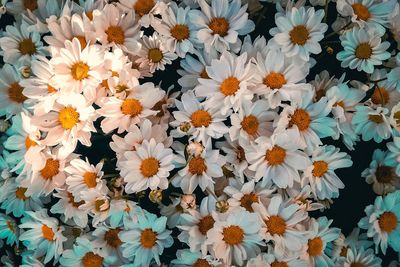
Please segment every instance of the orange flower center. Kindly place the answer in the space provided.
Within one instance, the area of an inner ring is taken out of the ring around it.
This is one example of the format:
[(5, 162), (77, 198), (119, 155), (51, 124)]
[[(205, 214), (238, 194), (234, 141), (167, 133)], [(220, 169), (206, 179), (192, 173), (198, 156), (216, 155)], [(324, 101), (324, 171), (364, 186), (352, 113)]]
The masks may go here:
[(92, 252), (87, 252), (82, 258), (81, 262), (82, 262), (83, 267), (101, 267), (103, 263), (104, 259), (103, 257)]
[(8, 90), (8, 96), (10, 100), (15, 102), (18, 103), (22, 103), (28, 98), (22, 94), (24, 88), (21, 86), (20, 86), (18, 82), (13, 82), (15, 83), (10, 84)]
[(235, 77), (227, 77), (221, 84), (220, 89), (221, 93), (225, 95), (226, 96), (235, 95), (238, 90), (239, 90), (240, 86), (240, 81)]
[(379, 226), (381, 230), (387, 233), (391, 233), (394, 229), (395, 230), (398, 224), (398, 219), (396, 215), (392, 212), (385, 212), (379, 217), (378, 222)]
[(125, 115), (129, 115), (132, 117), (138, 116), (142, 111), (143, 109), (142, 105), (139, 100), (135, 99), (125, 99), (121, 105), (121, 112)]
[(191, 266), (194, 267), (212, 267), (212, 265), (208, 263), (209, 262), (205, 259), (199, 259)]
[(279, 89), (284, 85), (287, 83), (287, 82), (284, 75), (280, 73), (270, 72), (263, 80), (263, 84), (267, 86), (272, 89)]
[(238, 226), (234, 225), (233, 225), (223, 228), (223, 240), (229, 245), (236, 245), (241, 244), (244, 239), (244, 232), (242, 228)]
[(357, 19), (367, 21), (370, 17), (371, 16), (369, 11), (367, 7), (360, 3), (356, 3), (352, 5), (352, 7), (354, 12), (357, 17)]
[(41, 228), (43, 237), (44, 238), (49, 241), (53, 241), (55, 235), (52, 229), (53, 228), (48, 227), (47, 225), (43, 224)]
[(381, 165), (376, 168), (376, 173), (375, 173), (377, 181), (381, 183), (385, 183), (387, 184), (392, 182), (395, 178), (396, 177), (395, 172), (393, 167), (382, 165)]
[(32, 55), (36, 53), (36, 47), (32, 40), (29, 38), (25, 39), (24, 39), (19, 42), (19, 50), (22, 55)]
[(206, 69), (203, 69), (199, 76), (200, 76), (200, 78), (206, 79), (210, 79), (210, 77), (209, 77), (207, 72)]
[(72, 129), (79, 121), (79, 118), (80, 116), (76, 109), (70, 106), (62, 108), (59, 113), (58, 119), (62, 127), (66, 130)]
[(206, 167), (205, 161), (202, 157), (198, 156), (193, 158), (189, 161), (189, 171), (190, 173), (200, 175), (207, 170), (207, 165)]
[(7, 226), (11, 232), (16, 233), (16, 230), (12, 222), (10, 221), (6, 221)]
[(163, 58), (163, 54), (161, 50), (158, 48), (150, 48), (148, 52), (148, 58), (151, 62), (155, 63), (159, 63)]
[(359, 262), (352, 262), (350, 265), (350, 267), (365, 267), (365, 265), (363, 263)]
[(109, 208), (107, 207), (102, 206), (106, 203), (106, 200), (104, 199), (97, 199), (95, 202), (95, 210), (98, 212), (106, 211)]
[(254, 115), (245, 116), (241, 123), (241, 125), (244, 131), (246, 131), (249, 135), (253, 136), (257, 134), (258, 129), (259, 125), (258, 119)]
[(247, 211), (252, 212), (253, 212), (252, 204), (258, 202), (258, 198), (256, 194), (252, 192), (248, 194), (244, 194), (240, 200), (241, 206), (245, 208)]
[(335, 103), (334, 102), (333, 107), (334, 107), (341, 106), (339, 107), (345, 108), (345, 105), (343, 101), (339, 101)]
[(39, 7), (38, 6), (37, 0), (23, 0), (23, 5), (25, 9), (29, 9), (31, 11), (35, 10)]
[(309, 113), (302, 109), (297, 109), (293, 114), (289, 122), (289, 127), (293, 127), (293, 125), (296, 125), (300, 131), (304, 131), (304, 130), (308, 129), (311, 122), (311, 119)]
[(322, 89), (320, 89), (316, 91), (316, 93), (315, 100), (318, 101), (323, 97), (326, 95), (326, 91)]
[(89, 77), (88, 73), (90, 68), (89, 67), (86, 63), (80, 61), (73, 64), (71, 68), (71, 74), (74, 80), (80, 81)]
[(285, 262), (275, 261), (271, 263), (271, 267), (288, 267), (288, 264)]
[(210, 229), (213, 228), (215, 221), (211, 215), (208, 215), (199, 220), (198, 227), (198, 228), (201, 234), (205, 236)]
[(197, 110), (191, 114), (191, 123), (192, 123), (194, 127), (198, 128), (204, 126), (204, 127), (208, 127), (212, 121), (212, 118), (208, 111), (202, 110)]
[(324, 175), (328, 170), (328, 163), (324, 161), (314, 161), (313, 164), (314, 167), (312, 171), (314, 177), (320, 177)]
[(236, 154), (237, 158), (240, 162), (246, 159), (245, 157), (245, 153), (243, 147), (239, 146), (236, 151)]
[(15, 194), (17, 199), (24, 200), (25, 200), (29, 199), (30, 198), (26, 196), (25, 193), (27, 190), (27, 188), (21, 187), (17, 187)]
[(376, 115), (370, 114), (369, 116), (368, 114), (368, 119), (373, 122), (377, 124), (380, 124), (384, 122), (384, 120), (382, 116), (383, 115)]
[(308, 242), (308, 247), (307, 251), (309, 255), (313, 257), (321, 255), (323, 251), (323, 242), (321, 238), (320, 237), (316, 237), (312, 239), (309, 239)]
[(221, 36), (221, 37), (225, 37), (227, 35), (230, 25), (228, 20), (222, 17), (215, 17), (217, 18), (212, 18), (208, 25), (209, 27), (213, 32), (213, 34), (217, 34)]
[(137, 15), (142, 16), (148, 14), (152, 9), (155, 5), (155, 4), (154, 0), (137, 0), (133, 7)]
[(278, 165), (283, 163), (285, 159), (286, 155), (286, 150), (279, 146), (275, 145), (272, 149), (266, 151), (265, 159), (268, 163), (270, 165)]
[(149, 158), (145, 159), (144, 159), (141, 164), (140, 168), (141, 174), (145, 177), (149, 178), (157, 174), (160, 166), (159, 163), (159, 162), (156, 158), (152, 157)]
[(276, 215), (272, 215), (265, 221), (267, 228), (268, 232), (272, 235), (283, 235), (286, 231), (286, 222), (280, 216)]
[(157, 115), (155, 116), (159, 117), (163, 117), (165, 114), (163, 107), (163, 105), (167, 104), (166, 99), (164, 98), (159, 101), (154, 105), (153, 110), (158, 111)]
[(87, 45), (86, 38), (83, 36), (77, 36), (73, 37), (76, 38), (80, 43), (81, 49), (83, 50)]
[(90, 20), (92, 21), (93, 19), (93, 10), (89, 10), (91, 11), (86, 11), (85, 13), (86, 15), (89, 19)]
[(105, 32), (107, 35), (107, 41), (110, 43), (114, 42), (116, 44), (124, 44), (125, 38), (125, 34), (123, 30), (120, 26), (116, 26), (110, 25)]
[(25, 140), (25, 147), (27, 151), (30, 147), (38, 145), (37, 144), (37, 143), (29, 138), (29, 136), (27, 136)]
[(376, 87), (374, 90), (373, 94), (371, 96), (371, 100), (374, 104), (379, 105), (377, 104), (381, 104), (383, 105), (388, 103), (389, 101), (389, 94), (387, 90), (385, 88), (381, 87)]
[(75, 199), (72, 193), (68, 192), (68, 196), (69, 202), (73, 207), (77, 208), (85, 203), (83, 200), (79, 202), (75, 202)]
[(157, 236), (155, 232), (148, 228), (149, 229), (144, 229), (141, 234), (140, 239), (141, 244), (144, 248), (149, 249), (153, 248), (156, 243), (157, 239)]
[(92, 188), (96, 187), (97, 183), (96, 178), (97, 180), (97, 174), (93, 172), (85, 172), (83, 176), (83, 180), (85, 184), (86, 184), (88, 188)]
[(340, 256), (342, 257), (346, 257), (347, 256), (348, 248), (346, 247), (342, 247), (340, 252)]
[(303, 25), (297, 25), (299, 26), (295, 26), (289, 33), (290, 37), (292, 43), (295, 44), (303, 46), (307, 41), (309, 38), (309, 32), (307, 28)]
[(48, 180), (52, 179), (53, 177), (59, 173), (59, 166), (60, 168), (59, 160), (51, 159), (47, 159), (46, 162), (45, 166), (41, 171), (40, 169), (41, 177), (42, 175), (43, 179)]
[(48, 93), (54, 93), (58, 91), (57, 89), (49, 84), (48, 83), (47, 88)]
[(122, 245), (122, 241), (120, 239), (118, 235), (121, 230), (122, 229), (116, 228), (118, 229), (111, 229), (107, 231), (104, 235), (104, 239), (110, 247), (117, 248), (121, 246)]
[(359, 59), (369, 59), (371, 56), (373, 52), (371, 45), (368, 43), (362, 43), (358, 45), (355, 52), (355, 56)]
[(172, 27), (170, 31), (172, 36), (179, 42), (183, 41), (184, 40), (189, 38), (190, 32), (188, 26), (183, 24), (178, 24), (173, 27)]

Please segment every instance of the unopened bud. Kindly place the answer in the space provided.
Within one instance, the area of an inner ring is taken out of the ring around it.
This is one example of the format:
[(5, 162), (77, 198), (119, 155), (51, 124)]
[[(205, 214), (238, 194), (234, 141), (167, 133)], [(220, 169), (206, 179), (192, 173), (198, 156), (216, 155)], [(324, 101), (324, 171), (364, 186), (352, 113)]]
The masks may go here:
[(196, 199), (195, 195), (187, 194), (189, 195), (183, 195), (181, 198), (180, 206), (181, 206), (183, 210), (194, 209), (196, 208)]
[(189, 155), (198, 156), (203, 152), (204, 148), (202, 144), (197, 142), (191, 142), (186, 148), (187, 152)]
[(216, 202), (216, 210), (221, 213), (226, 213), (224, 212), (228, 211), (229, 207), (229, 203), (225, 200), (221, 200)]
[(9, 121), (5, 120), (0, 120), (0, 132), (4, 132), (7, 131), (10, 126), (10, 125)]
[(162, 200), (162, 190), (152, 190), (151, 192), (150, 190), (149, 196), (149, 200), (154, 203), (160, 203)]
[(186, 133), (187, 132), (191, 129), (191, 124), (188, 122), (184, 122), (180, 124), (179, 128), (181, 131)]
[(21, 75), (25, 78), (29, 78), (30, 77), (32, 72), (30, 66), (24, 66), (22, 67), (21, 67), (20, 71)]

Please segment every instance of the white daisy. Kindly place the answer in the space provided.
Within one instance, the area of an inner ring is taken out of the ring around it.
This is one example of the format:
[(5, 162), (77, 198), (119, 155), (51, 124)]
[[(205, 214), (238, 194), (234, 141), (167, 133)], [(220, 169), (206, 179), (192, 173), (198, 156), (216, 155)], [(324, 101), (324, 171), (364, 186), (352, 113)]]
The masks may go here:
[(220, 261), (214, 259), (210, 255), (204, 256), (199, 252), (193, 252), (188, 249), (181, 249), (183, 250), (179, 250), (175, 253), (177, 258), (171, 261), (171, 264), (176, 267), (187, 267), (196, 266), (213, 267), (220, 266)]
[(124, 11), (134, 11), (139, 19), (139, 23), (146, 28), (150, 26), (150, 25), (154, 19), (154, 15), (160, 14), (164, 10), (167, 8), (164, 2), (160, 0), (120, 0), (117, 5)]
[(0, 238), (2, 239), (6, 239), (6, 244), (8, 245), (12, 245), (16, 243), (18, 238), (19, 238), (19, 229), (14, 219), (2, 213), (0, 213)]
[(106, 255), (110, 255), (109, 260), (111, 262), (114, 264), (119, 264), (126, 263), (129, 261), (123, 257), (122, 252), (122, 245), (123, 243), (120, 238), (119, 233), (124, 229), (121, 227), (111, 228), (105, 225), (101, 225), (94, 230), (92, 234), (96, 238), (92, 242), (93, 247), (98, 248), (106, 252)]
[[(81, 195), (83, 202), (78, 208), (82, 210), (94, 218), (92, 220), (92, 225), (95, 227), (100, 223), (105, 221), (109, 216), (110, 210), (110, 199), (107, 194), (109, 193), (109, 189), (107, 187), (103, 187), (99, 190), (93, 189), (89, 189), (86, 193)], [(124, 210), (127, 206), (123, 203), (119, 203), (123, 207), (122, 210)]]
[(370, 97), (369, 103), (374, 106), (381, 106), (386, 108), (391, 109), (400, 102), (400, 92), (396, 90), (396, 88), (394, 84), (386, 79), (387, 77), (387, 71), (384, 69), (379, 70), (377, 68), (372, 74), (370, 79), (374, 81), (383, 80), (373, 84), (370, 89), (373, 89), (373, 93)]
[(347, 250), (346, 253), (347, 251), (346, 257), (341, 258), (336, 262), (336, 266), (340, 266), (349, 267), (354, 266), (361, 265), (365, 267), (378, 267), (382, 266), (382, 260), (374, 254), (373, 250), (371, 249), (365, 249), (361, 247), (360, 249), (352, 248)]

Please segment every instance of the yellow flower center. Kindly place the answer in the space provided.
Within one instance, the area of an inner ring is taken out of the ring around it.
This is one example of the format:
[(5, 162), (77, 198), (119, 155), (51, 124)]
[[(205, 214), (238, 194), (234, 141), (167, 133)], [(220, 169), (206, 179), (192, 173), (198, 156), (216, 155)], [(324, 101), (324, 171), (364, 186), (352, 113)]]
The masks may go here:
[(374, 90), (373, 94), (371, 96), (371, 100), (374, 104), (379, 105), (377, 104), (381, 104), (383, 105), (388, 103), (389, 101), (389, 94), (387, 90), (385, 88), (381, 87), (376, 87)]
[(256, 135), (258, 131), (259, 125), (258, 119), (254, 115), (251, 115), (244, 117), (241, 123), (241, 125), (244, 131), (248, 134), (252, 136)]
[(129, 115), (132, 117), (138, 116), (141, 112), (142, 112), (143, 108), (139, 100), (135, 99), (127, 99), (125, 100), (124, 100), (121, 106), (121, 112), (125, 115)]
[(151, 62), (155, 63), (159, 63), (163, 58), (163, 54), (161, 50), (158, 48), (151, 48), (153, 49), (149, 49), (148, 54), (148, 58)]
[(244, 194), (240, 200), (240, 205), (246, 209), (247, 211), (252, 212), (253, 212), (252, 204), (258, 202), (258, 197), (255, 193), (251, 192), (252, 193)]
[(275, 261), (271, 263), (271, 267), (288, 267), (288, 264), (285, 262)]
[(111, 229), (107, 231), (104, 235), (104, 239), (110, 247), (117, 248), (121, 246), (122, 245), (122, 241), (120, 239), (118, 235), (121, 230), (122, 229), (116, 228), (118, 229)]
[(320, 237), (316, 237), (312, 239), (309, 239), (308, 242), (308, 247), (307, 251), (309, 255), (313, 257), (321, 255), (323, 251), (323, 242), (321, 238)]
[(125, 38), (125, 34), (123, 30), (120, 26), (116, 26), (110, 25), (105, 32), (107, 36), (107, 41), (110, 43), (114, 42), (116, 44), (124, 44)]
[(280, 73), (270, 72), (263, 80), (263, 84), (267, 86), (272, 89), (279, 89), (284, 85), (287, 83), (287, 82), (284, 75)]
[(157, 239), (157, 236), (155, 232), (154, 232), (149, 228), (147, 228), (142, 231), (140, 238), (140, 242), (143, 247), (147, 249), (149, 249), (153, 248), (156, 243)]
[(148, 14), (152, 9), (155, 5), (155, 4), (154, 0), (137, 0), (133, 7), (137, 15), (142, 16)]
[(36, 47), (32, 40), (29, 38), (25, 39), (24, 39), (19, 42), (19, 50), (22, 55), (32, 55), (36, 53)]
[(303, 25), (299, 25), (294, 27), (293, 28), (289, 33), (292, 44), (295, 44), (303, 46), (307, 41), (309, 38), (309, 32), (307, 28)]
[(217, 34), (221, 36), (221, 37), (225, 37), (227, 35), (230, 25), (228, 20), (222, 17), (215, 17), (217, 18), (212, 18), (208, 25), (209, 27), (213, 32), (213, 34)]
[(58, 119), (62, 127), (66, 130), (71, 129), (79, 122), (79, 118), (80, 116), (76, 109), (70, 106), (62, 108), (59, 113)]
[(25, 9), (29, 9), (31, 11), (35, 10), (39, 7), (38, 6), (37, 0), (23, 0), (23, 5)]
[(88, 73), (90, 68), (89, 67), (86, 63), (80, 61), (73, 64), (71, 68), (71, 74), (74, 80), (80, 81), (89, 77), (89, 75)]
[(27, 151), (30, 147), (38, 145), (37, 144), (37, 143), (29, 138), (29, 136), (27, 136), (25, 140), (25, 147)]
[(184, 40), (189, 38), (190, 32), (188, 26), (183, 24), (178, 24), (176, 25), (170, 29), (170, 32), (172, 36), (173, 37), (179, 42), (183, 41)]
[(360, 3), (356, 3), (352, 5), (352, 7), (354, 12), (357, 17), (357, 19), (367, 21), (371, 16), (369, 11), (367, 7)]
[(265, 158), (269, 165), (273, 165), (272, 166), (281, 164), (284, 162), (286, 155), (286, 150), (279, 146), (275, 145), (272, 149), (266, 151)]
[(55, 235), (52, 229), (53, 228), (48, 227), (47, 225), (43, 224), (41, 228), (42, 232), (42, 234), (43, 238), (49, 241), (53, 241)]
[(83, 180), (85, 184), (86, 184), (88, 188), (92, 188), (96, 187), (97, 183), (96, 178), (97, 180), (97, 174), (93, 172), (85, 172), (83, 176)]
[(81, 262), (82, 262), (83, 267), (101, 267), (103, 263), (104, 259), (103, 257), (92, 252), (87, 252), (82, 258)]
[(283, 235), (286, 231), (286, 222), (280, 216), (276, 215), (271, 215), (265, 222), (267, 227), (267, 231), (272, 235)]
[(76, 36), (73, 38), (76, 38), (80, 43), (81, 49), (83, 50), (86, 46), (87, 45), (86, 38), (83, 36)]
[(373, 122), (377, 124), (380, 124), (384, 122), (384, 120), (382, 116), (383, 115), (378, 115), (370, 114), (369, 116), (368, 114), (368, 119)]
[(204, 126), (204, 127), (208, 127), (212, 121), (212, 117), (211, 116), (207, 111), (201, 110), (197, 110), (191, 114), (191, 123), (192, 123), (194, 127), (198, 128)]
[(309, 113), (302, 109), (297, 109), (291, 117), (290, 121), (289, 122), (289, 127), (291, 127), (294, 125), (296, 125), (300, 131), (304, 131), (304, 130), (308, 129), (311, 122), (311, 119)]
[(313, 162), (314, 169), (312, 170), (313, 176), (317, 177), (321, 177), (322, 176), (328, 171), (328, 163), (324, 161), (317, 161)]
[(60, 165), (59, 160), (53, 159), (47, 159), (45, 165), (45, 167), (41, 170), (40, 171), (41, 176), (46, 180), (50, 180), (51, 179), (59, 173), (59, 169)]
[(17, 187), (15, 194), (16, 198), (22, 200), (26, 200), (30, 198), (26, 196), (25, 193), (27, 190), (27, 188), (21, 187)]
[(208, 215), (199, 220), (198, 227), (200, 233), (205, 236), (210, 229), (213, 228), (215, 221), (211, 215)]
[(24, 88), (21, 86), (20, 86), (18, 82), (13, 82), (15, 83), (10, 84), (8, 88), (8, 96), (11, 101), (18, 103), (22, 103), (28, 98), (22, 94)]
[(378, 222), (380, 228), (383, 232), (390, 233), (397, 228), (398, 220), (397, 216), (392, 212), (385, 212), (379, 217)]
[(233, 225), (223, 228), (223, 240), (229, 245), (237, 245), (241, 244), (244, 239), (244, 232), (242, 228), (238, 226), (234, 225)]
[(235, 95), (238, 90), (239, 90), (240, 86), (240, 81), (235, 77), (227, 77), (221, 84), (220, 89), (221, 93), (225, 95), (226, 96)]
[(359, 59), (369, 59), (371, 56), (373, 52), (371, 45), (368, 43), (362, 43), (358, 45), (355, 52), (355, 56)]
[(159, 163), (159, 162), (156, 158), (152, 157), (149, 158), (145, 159), (144, 159), (141, 164), (140, 168), (141, 174), (145, 177), (149, 178), (157, 174), (160, 166)]
[(206, 167), (205, 161), (202, 157), (198, 156), (193, 158), (189, 161), (189, 171), (190, 173), (200, 175), (207, 170), (207, 165)]

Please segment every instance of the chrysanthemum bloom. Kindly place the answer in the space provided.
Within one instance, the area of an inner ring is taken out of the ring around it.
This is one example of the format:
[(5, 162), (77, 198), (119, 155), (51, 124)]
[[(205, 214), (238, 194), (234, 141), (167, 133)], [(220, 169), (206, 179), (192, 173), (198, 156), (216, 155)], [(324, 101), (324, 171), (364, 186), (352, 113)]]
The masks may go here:
[(339, 189), (343, 189), (344, 185), (334, 171), (339, 168), (344, 168), (352, 166), (352, 161), (349, 155), (344, 152), (340, 152), (339, 149), (333, 146), (322, 146), (316, 148), (312, 153), (311, 159), (312, 163), (303, 173), (302, 182), (301, 182), (303, 186), (309, 183), (315, 198), (321, 200), (336, 198), (339, 196)]
[(207, 238), (206, 243), (211, 245), (211, 249), (216, 258), (222, 259), (224, 263), (229, 265), (234, 264), (241, 266), (244, 261), (255, 256), (260, 253), (259, 245), (263, 245), (262, 239), (259, 233), (260, 229), (260, 225), (257, 219), (257, 215), (243, 210), (236, 210), (231, 212), (226, 216), (218, 216), (212, 228), (207, 233)]
[(271, 138), (261, 137), (254, 142), (256, 143), (244, 148), (246, 158), (250, 164), (249, 169), (255, 172), (254, 178), (256, 182), (262, 179), (261, 184), (264, 186), (274, 184), (281, 188), (293, 187), (293, 181), (300, 182), (299, 170), (305, 170), (309, 165), (309, 160), (306, 154), (299, 150), (300, 146), (300, 138), (297, 132), (292, 129), (287, 130), (287, 131), (277, 134), (272, 135)]
[(16, 243), (18, 238), (19, 238), (19, 229), (14, 219), (2, 213), (0, 213), (0, 238), (2, 239), (6, 239), (6, 244), (11, 246)]
[(181, 249), (183, 250), (178, 250), (176, 253), (176, 259), (172, 260), (171, 263), (173, 266), (182, 267), (200, 266), (207, 267), (213, 267), (220, 266), (221, 262), (220, 261), (215, 259), (211, 256), (210, 255), (204, 256), (199, 252), (193, 252), (188, 249)]
[(261, 223), (261, 232), (264, 238), (268, 241), (273, 241), (274, 245), (274, 252), (278, 255), (282, 256), (289, 253), (288, 250), (292, 253), (298, 253), (302, 248), (305, 243), (305, 229), (300, 228), (298, 224), (304, 221), (308, 218), (307, 212), (301, 209), (300, 205), (284, 201), (283, 200), (281, 195), (274, 195), (271, 199), (268, 205), (257, 203), (252, 205), (252, 207), (258, 216)]
[(310, 57), (309, 54), (319, 54), (322, 50), (319, 41), (323, 40), (324, 34), (328, 28), (327, 24), (321, 22), (324, 16), (324, 10), (320, 9), (316, 11), (313, 7), (306, 8), (302, 6), (298, 8), (294, 7), (289, 11), (287, 11), (285, 15), (279, 15), (275, 17), (277, 28), (273, 28), (269, 31), (273, 38), (270, 42), (271, 45), (281, 47), (283, 53), (290, 57), (297, 55), (304, 60), (308, 61)]
[(385, 195), (394, 191), (400, 189), (400, 177), (396, 173), (396, 167), (398, 164), (391, 156), (388, 152), (385, 152), (377, 148), (373, 153), (371, 162), (368, 168), (364, 170), (361, 174), (362, 177), (366, 178), (366, 183), (371, 184), (374, 192), (379, 195)]
[(253, 30), (255, 26), (252, 20), (248, 20), (248, 14), (246, 13), (247, 5), (241, 6), (241, 0), (235, 0), (231, 1), (225, 0), (211, 0), (211, 6), (204, 0), (198, 1), (202, 11), (194, 10), (190, 18), (191, 22), (196, 29), (196, 36), (200, 43), (204, 44), (205, 50), (208, 52), (215, 50), (222, 52), (226, 50), (238, 50), (241, 42), (237, 35), (245, 35)]
[(234, 55), (228, 52), (224, 52), (221, 56), (219, 60), (212, 60), (211, 65), (206, 67), (207, 74), (209, 78), (204, 79), (202, 78), (199, 79), (199, 85), (194, 89), (197, 97), (207, 97), (206, 103), (214, 107), (218, 107), (223, 115), (227, 114), (232, 107), (234, 111), (238, 111), (243, 101), (253, 99), (253, 94), (249, 89), (251, 83), (251, 79), (253, 75), (253, 71), (254, 66), (249, 62), (247, 62), (247, 54), (245, 53), (239, 56)]
[(389, 157), (392, 161), (396, 162), (396, 174), (400, 176), (400, 136), (394, 136), (393, 138), (393, 142), (391, 142), (387, 143), (387, 147), (389, 151)]
[(119, 234), (120, 240), (125, 243), (122, 244), (123, 256), (131, 260), (134, 260), (134, 266), (149, 266), (150, 262), (154, 259), (159, 266), (161, 264), (159, 256), (163, 253), (164, 248), (172, 247), (173, 239), (171, 236), (171, 231), (166, 229), (166, 225), (167, 217), (160, 217), (142, 210), (142, 214), (138, 215), (138, 223), (130, 223), (126, 225), (126, 229)]
[(307, 263), (303, 260), (299, 259), (299, 255), (295, 254), (289, 254), (282, 256), (277, 254), (274, 247), (270, 245), (267, 245), (267, 251), (261, 253), (257, 255), (258, 256), (247, 261), (246, 267), (258, 267), (262, 266), (281, 267), (308, 267)]
[(365, 210), (366, 216), (359, 221), (358, 226), (362, 229), (367, 230), (368, 237), (373, 238), (375, 245), (375, 254), (380, 250), (385, 254), (388, 246), (392, 247), (394, 251), (400, 252), (400, 213), (399, 209), (400, 201), (400, 191), (396, 191), (383, 197), (379, 196), (375, 199), (375, 203), (366, 207)]
[[(83, 210), (88, 214), (93, 217), (92, 220), (92, 225), (95, 227), (100, 223), (105, 221), (109, 216), (110, 210), (110, 198), (108, 195), (110, 192), (108, 187), (97, 188), (97, 191), (96, 188), (89, 189), (86, 193), (81, 195), (83, 202), (79, 205), (79, 209)], [(121, 207), (122, 205), (124, 210), (126, 207), (125, 203), (120, 203)]]
[(269, 104), (272, 108), (282, 105), (281, 101), (291, 101), (298, 102), (305, 91), (311, 91), (311, 85), (304, 82), (309, 72), (309, 64), (298, 57), (286, 57), (280, 49), (268, 50), (265, 55), (258, 52), (256, 63), (255, 74), (253, 78), (254, 87), (252, 87), (252, 91), (268, 100)]
[(119, 233), (123, 230), (123, 226), (113, 228), (106, 225), (101, 225), (93, 231), (93, 236), (96, 238), (92, 242), (93, 247), (98, 248), (102, 248), (100, 249), (105, 252), (105, 254), (110, 259), (108, 260), (114, 264), (128, 263), (128, 261), (122, 254), (122, 245), (123, 243), (119, 237)]
[(390, 43), (386, 41), (382, 42), (381, 37), (382, 35), (376, 32), (354, 27), (354, 28), (340, 36), (341, 43), (345, 51), (338, 52), (336, 58), (341, 61), (341, 67), (347, 67), (368, 73), (373, 73), (375, 64), (377, 66), (382, 65), (382, 62), (390, 57), (390, 53), (386, 51), (389, 47)]
[(41, 209), (35, 212), (31, 211), (26, 212), (19, 227), (26, 230), (21, 235), (19, 239), (26, 245), (28, 249), (34, 251), (34, 257), (44, 257), (43, 263), (47, 263), (54, 259), (56, 263), (63, 252), (63, 243), (68, 239), (61, 234), (65, 227), (59, 225), (58, 220), (47, 215), (47, 209)]
[(167, 8), (164, 2), (160, 0), (122, 0), (118, 2), (118, 6), (122, 11), (128, 12), (133, 10), (139, 19), (139, 23), (144, 27), (149, 27), (154, 20), (154, 15), (160, 14), (164, 10)]
[(349, 249), (354, 249), (358, 250), (363, 249), (367, 249), (373, 245), (372, 241), (368, 240), (367, 233), (361, 233), (360, 235), (360, 228), (356, 227), (355, 227), (349, 235), (345, 237), (344, 234), (341, 233), (337, 239), (333, 241), (332, 255), (331, 255), (333, 259), (339, 260), (347, 257), (347, 253)]
[(390, 110), (394, 106), (400, 102), (400, 92), (396, 88), (395, 84), (392, 82), (387, 80), (387, 71), (384, 69), (376, 69), (372, 74), (370, 79), (374, 81), (383, 80), (379, 82), (373, 84), (369, 88), (374, 90), (368, 102), (367, 103), (373, 106), (379, 106), (387, 108)]
[(346, 250), (346, 256), (344, 257), (339, 258), (336, 264), (340, 266), (355, 266), (374, 267), (378, 267), (382, 266), (382, 259), (375, 255), (373, 250), (371, 249), (366, 249), (361, 247), (360, 249), (353, 248)]
[(0, 46), (2, 50), (1, 54), (5, 63), (15, 64), (19, 62), (30, 61), (33, 55), (34, 56), (40, 55), (45, 56), (47, 55), (47, 49), (43, 45), (40, 38), (40, 34), (37, 32), (28, 31), (28, 26), (26, 23), (16, 24), (14, 26), (8, 25), (4, 33), (3, 37), (0, 38)]
[(145, 190), (149, 187), (151, 190), (160, 189), (164, 189), (168, 188), (168, 179), (170, 172), (174, 169), (173, 160), (173, 154), (171, 149), (167, 148), (166, 149), (162, 143), (157, 143), (155, 139), (144, 140), (142, 144), (137, 146), (135, 151), (128, 151), (124, 153), (125, 160), (122, 160), (120, 164), (121, 170), (121, 175), (126, 183), (125, 191), (129, 193), (133, 193)]

